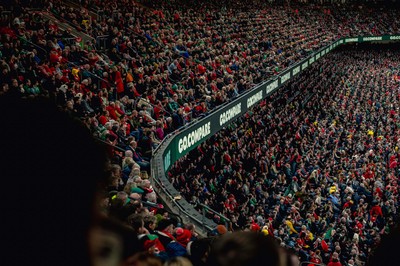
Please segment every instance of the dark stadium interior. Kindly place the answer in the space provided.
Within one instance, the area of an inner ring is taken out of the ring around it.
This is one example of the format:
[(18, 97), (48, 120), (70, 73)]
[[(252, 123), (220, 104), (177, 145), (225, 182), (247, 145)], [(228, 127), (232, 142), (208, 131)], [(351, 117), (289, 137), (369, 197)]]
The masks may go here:
[(1, 237), (5, 255), (0, 259), (0, 265), (19, 265), (168, 266), (300, 265), (355, 266), (398, 265), (400, 149), (400, 1), (360, 1), (256, 0), (252, 1), (140, 0), (3, 0), (0, 4), (0, 119), (1, 175), (3, 180)]

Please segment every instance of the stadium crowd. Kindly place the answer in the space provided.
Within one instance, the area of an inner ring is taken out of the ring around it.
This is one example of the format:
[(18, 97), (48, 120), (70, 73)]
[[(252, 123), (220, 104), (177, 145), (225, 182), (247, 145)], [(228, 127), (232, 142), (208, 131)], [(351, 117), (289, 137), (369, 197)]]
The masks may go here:
[[(2, 35), (1, 62), (3, 78), (1, 91), (12, 90), (23, 95), (48, 95), (59, 105), (84, 120), (96, 136), (123, 149), (130, 145), (132, 135), (144, 154), (138, 159), (147, 169), (151, 149), (168, 134), (194, 119), (205, 115), (211, 110), (264, 80), (276, 74), (325, 45), (342, 36), (379, 35), (398, 32), (399, 26), (397, 9), (373, 9), (354, 7), (341, 8), (315, 5), (283, 7), (256, 1), (250, 7), (243, 3), (216, 5), (205, 0), (198, 8), (196, 1), (163, 1), (155, 3), (140, 3), (132, 1), (88, 1), (87, 8), (78, 9), (61, 1), (32, 1), (33, 8), (44, 3), (48, 11), (70, 23), (71, 29), (61, 30), (57, 24), (47, 19), (41, 12), (21, 6), (15, 6), (11, 18), (2, 22), (1, 31)], [(84, 42), (72, 34), (72, 28), (78, 29), (92, 37), (105, 36), (105, 50), (90, 41)], [(96, 17), (89, 16), (94, 4), (103, 11)], [(145, 128), (149, 128), (149, 142), (141, 141)]]
[[(194, 205), (199, 202), (207, 205), (230, 219), (229, 231), (248, 230), (261, 231), (274, 237), (282, 246), (295, 250), (301, 260), (330, 265), (363, 265), (380, 240), (398, 220), (399, 140), (399, 110), (400, 54), (397, 46), (374, 49), (367, 46), (363, 48), (345, 48), (328, 55), (276, 93), (270, 96), (258, 106), (191, 152), (185, 159), (181, 159), (170, 172), (171, 183)], [(210, 213), (209, 217), (222, 224), (218, 217)]]
[[(215, 237), (197, 239), (194, 224), (181, 224), (164, 209), (148, 179), (152, 151), (169, 134), (254, 86), (342, 36), (379, 35), (399, 32), (398, 9), (371, 10), (367, 8), (310, 5), (285, 7), (256, 2), (250, 7), (244, 2), (234, 4), (188, 1), (135, 2), (131, 1), (87, 1), (87, 9), (78, 9), (62, 1), (30, 1), (32, 6), (14, 6), (10, 17), (1, 20), (1, 93), (24, 97), (47, 96), (65, 112), (81, 119), (94, 136), (120, 149), (109, 165), (110, 181), (102, 202), (105, 215), (129, 225), (139, 239), (139, 243), (132, 243), (126, 238), (125, 265), (147, 259), (159, 264), (184, 256), (189, 257), (193, 265), (209, 265), (208, 254)], [(391, 123), (399, 114), (390, 105), (396, 106), (398, 99), (389, 92), (393, 82), (386, 74), (398, 65), (398, 53), (386, 54), (356, 52), (359, 62), (350, 53), (334, 54), (339, 59), (333, 66), (326, 57), (307, 74), (284, 89), (286, 97), (274, 102), (272, 97), (237, 124), (236, 128), (229, 128), (211, 139), (219, 146), (212, 147), (208, 141), (190, 155), (191, 163), (181, 161), (171, 173), (171, 180), (189, 200), (205, 203), (229, 217), (232, 222), (229, 228), (220, 225), (211, 233), (217, 236), (245, 228), (255, 231), (265, 230), (279, 240), (282, 246), (294, 248), (303, 261), (310, 260), (328, 262), (336, 259), (349, 264), (366, 260), (370, 247), (391, 222), (397, 207), (397, 185), (392, 179), (397, 175), (396, 122)], [(70, 29), (64, 30), (33, 8), (44, 4), (55, 15), (68, 21), (72, 27), (94, 38), (105, 38), (105, 47), (79, 40)], [(335, 103), (335, 108), (320, 115), (317, 111), (330, 102)], [(389, 91), (381, 96), (377, 91), (364, 91), (365, 86)], [(91, 16), (95, 5), (103, 11), (96, 19)], [(370, 67), (371, 60), (378, 66), (386, 68), (385, 73)], [(353, 106), (356, 111), (351, 118), (345, 111)], [(214, 265), (234, 265), (228, 260)], [(307, 86), (305, 78), (316, 77)], [(149, 252), (132, 256), (138, 250)], [(198, 167), (204, 162), (206, 173)], [(354, 130), (349, 127), (354, 121), (357, 126)], [(320, 103), (311, 102), (318, 95)], [(365, 99), (357, 104), (353, 99)], [(335, 150), (330, 158), (329, 149)], [(327, 208), (320, 206), (327, 201)], [(219, 195), (210, 192), (220, 191)]]

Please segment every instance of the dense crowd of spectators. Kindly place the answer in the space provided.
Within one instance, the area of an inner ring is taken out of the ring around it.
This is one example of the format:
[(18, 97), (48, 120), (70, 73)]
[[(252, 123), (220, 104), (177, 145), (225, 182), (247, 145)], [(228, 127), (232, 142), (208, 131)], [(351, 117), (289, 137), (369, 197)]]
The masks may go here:
[[(123, 149), (130, 145), (133, 137), (139, 148), (144, 149), (141, 160), (147, 169), (150, 151), (169, 133), (181, 127), (195, 118), (204, 116), (211, 110), (291, 65), (339, 37), (361, 35), (379, 35), (399, 32), (398, 11), (394, 9), (370, 9), (366, 7), (344, 7), (294, 4), (290, 7), (256, 1), (250, 6), (244, 3), (213, 3), (206, 0), (199, 5), (196, 1), (167, 1), (144, 3), (129, 1), (87, 1), (81, 4), (88, 8), (77, 8), (73, 5), (55, 0), (46, 2), (31, 1), (33, 7), (45, 4), (50, 12), (70, 23), (71, 29), (62, 30), (40, 12), (20, 6), (14, 6), (12, 18), (1, 22), (2, 44), (1, 53), (2, 91), (11, 90), (26, 96), (44, 94), (49, 96), (59, 105), (83, 120), (96, 136)], [(105, 50), (101, 50), (95, 43), (85, 42), (70, 33), (73, 27), (93, 37), (105, 36)], [(145, 127), (149, 129), (148, 140), (142, 141)]]
[[(10, 16), (1, 17), (0, 34), (1, 94), (12, 94), (19, 97), (47, 96), (70, 115), (81, 119), (94, 136), (121, 150), (113, 156), (110, 168), (110, 185), (104, 198), (104, 208), (107, 215), (130, 225), (141, 238), (141, 248), (156, 254), (161, 261), (188, 254), (187, 243), (196, 238), (194, 225), (183, 225), (171, 218), (159, 203), (148, 179), (152, 151), (169, 134), (196, 118), (204, 116), (210, 111), (342, 36), (377, 35), (399, 32), (398, 9), (370, 9), (366, 6), (346, 7), (294, 4), (289, 7), (255, 1), (250, 7), (247, 3), (179, 1), (140, 2), (128, 1), (86, 1), (81, 10), (61, 0), (44, 1), (36, 0), (2, 7), (2, 11), (12, 7)], [(395, 148), (393, 139), (385, 139), (392, 127), (382, 128), (386, 135), (372, 128), (397, 116), (396, 109), (383, 121), (377, 114), (389, 108), (382, 98), (376, 111), (363, 115), (365, 102), (355, 104), (356, 120), (360, 128), (364, 126), (374, 134), (373, 138), (352, 134), (354, 150), (356, 170), (351, 162), (344, 162), (342, 129), (349, 130), (343, 122), (343, 113), (351, 102), (351, 97), (379, 98), (375, 92), (360, 93), (354, 79), (376, 83), (366, 85), (376, 88), (383, 82), (391, 83), (385, 74), (367, 68), (361, 73), (361, 65), (353, 65), (349, 54), (343, 54), (349, 64), (347, 73), (342, 60), (333, 66), (326, 65), (329, 59), (323, 59), (320, 70), (326, 77), (304, 85), (304, 78), (295, 82), (302, 88), (296, 93), (287, 88), (286, 97), (277, 102), (267, 103), (253, 114), (240, 120), (243, 124), (225, 131), (212, 139), (219, 144), (210, 150), (208, 142), (191, 154), (196, 156), (183, 172), (178, 172), (186, 162), (180, 162), (172, 173), (171, 180), (193, 202), (200, 200), (229, 217), (232, 221), (231, 228), (218, 227), (213, 233), (217, 235), (246, 227), (258, 231), (257, 226), (267, 226), (271, 235), (277, 233), (271, 229), (275, 226), (282, 244), (297, 247), (303, 261), (318, 256), (305, 247), (310, 243), (310, 232), (321, 241), (321, 260), (327, 261), (329, 254), (343, 261), (350, 259), (364, 260), (369, 251), (362, 244), (370, 244), (390, 222), (388, 218), (397, 202), (396, 185), (390, 181), (395, 172), (381, 170), (388, 159), (381, 157), (373, 164), (377, 152), (366, 155), (358, 151), (358, 143), (375, 143), (377, 135), (384, 137), (378, 151), (388, 149), (390, 162), (397, 167)], [(350, 212), (341, 214), (341, 204), (348, 201), (341, 183), (347, 176), (343, 169), (357, 177), (365, 173), (374, 177), (379, 170), (384, 172), (376, 182), (366, 181), (347, 185), (363, 191), (355, 193), (350, 189), (350, 210), (357, 209), (358, 220)], [(342, 79), (350, 90), (336, 104), (338, 116), (325, 112), (315, 126), (319, 105), (309, 105), (313, 96), (323, 95), (321, 105), (334, 100), (337, 85)], [(357, 222), (357, 228), (368, 229), (366, 237), (356, 230), (358, 248), (341, 247), (343, 251), (337, 250), (336, 242), (342, 240), (348, 222)], [(34, 7), (46, 6), (48, 11), (68, 22), (71, 29), (62, 30)], [(368, 55), (357, 53), (360, 58), (374, 60), (388, 70), (389, 64), (396, 65), (397, 54), (384, 60), (376, 53)], [(328, 209), (319, 210), (318, 203), (312, 205), (303, 191), (313, 189), (319, 202), (333, 202)], [(78, 30), (94, 38), (104, 40), (105, 47), (76, 38), (72, 29)], [(198, 261), (192, 258), (193, 264), (204, 265), (210, 242), (209, 238)], [(285, 228), (276, 226), (277, 221), (284, 221), (293, 232), (285, 238)], [(290, 115), (304, 103), (306, 108), (295, 115)], [(328, 158), (326, 147), (334, 150), (334, 157)], [(304, 179), (311, 170), (312, 177), (305, 187)], [(199, 169), (197, 162), (205, 163), (206, 173)], [(219, 195), (210, 192), (219, 191), (224, 182), (228, 184)], [(310, 143), (316, 138), (321, 139), (314, 149)], [(386, 197), (374, 197), (377, 188)], [(332, 84), (328, 92), (324, 91), (325, 82)], [(285, 131), (289, 127), (299, 128), (297, 132)], [(320, 136), (314, 136), (320, 127), (324, 129)], [(327, 186), (337, 191), (327, 195)], [(283, 153), (287, 148), (290, 152), (290, 159)], [(276, 208), (277, 201), (283, 201), (282, 207)], [(324, 215), (325, 222), (316, 222)], [(319, 74), (310, 70), (309, 76)], [(251, 222), (243, 215), (250, 214)], [(263, 151), (263, 158), (255, 159)], [(278, 193), (286, 185), (288, 190)], [(327, 73), (336, 73), (331, 79)], [(247, 154), (248, 147), (255, 151)], [(319, 190), (317, 182), (323, 184)], [(275, 209), (275, 214), (267, 213)]]
[[(119, 165), (110, 165), (103, 146), (99, 145), (81, 122), (61, 110), (46, 97), (24, 98), (9, 94), (0, 96), (0, 119), (6, 126), (1, 130), (0, 145), (7, 154), (0, 161), (0, 169), (3, 177), (4, 199), (1, 203), (2, 215), (2, 244), (7, 247), (7, 251), (2, 257), (2, 265), (42, 265), (123, 266), (212, 265), (218, 266), (237, 265), (252, 265), (256, 262), (275, 266), (279, 266), (280, 257), (285, 258), (286, 254), (276, 243), (262, 234), (250, 233), (227, 234), (223, 227), (217, 229), (215, 237), (199, 238), (194, 225), (188, 224), (183, 225), (176, 216), (171, 215), (155, 203), (149, 206), (148, 200), (153, 193), (148, 181), (136, 177), (126, 182), (130, 185), (129, 192), (105, 189), (108, 177), (116, 178), (121, 175)], [(27, 159), (21, 163), (21, 150)]]
[[(31, 6), (13, 5), (11, 16), (1, 21), (1, 50), (2, 92), (9, 90), (23, 96), (46, 95), (68, 112), (82, 119), (95, 136), (114, 146), (133, 152), (133, 160), (145, 171), (149, 172), (149, 162), (153, 149), (170, 133), (180, 128), (195, 118), (204, 116), (211, 110), (277, 73), (341, 36), (398, 33), (397, 9), (386, 9), (372, 10), (358, 7), (336, 8), (310, 4), (306, 6), (296, 5), (290, 7), (264, 3), (256, 1), (250, 6), (244, 3), (224, 3), (216, 4), (206, 1), (197, 6), (196, 1), (163, 1), (155, 3), (127, 1), (89, 1), (81, 4), (88, 8), (78, 8), (62, 1), (38, 1), (30, 1)], [(91, 37), (106, 36), (106, 51), (97, 50), (95, 43), (85, 42), (72, 34), (72, 27), (86, 33)], [(70, 23), (71, 28), (64, 30), (35, 9), (29, 7), (48, 6), (48, 11)], [(94, 5), (98, 16), (92, 17)]]
[[(380, 240), (398, 220), (399, 196), (398, 192), (399, 162), (399, 121), (400, 55), (398, 45), (385, 47), (345, 47), (326, 56), (297, 78), (228, 127), (222, 130), (178, 162), (170, 172), (170, 180), (186, 199), (195, 205), (199, 202), (207, 205), (231, 219), (229, 231), (248, 229), (263, 232), (274, 237), (281, 245), (295, 251), (303, 261), (322, 262), (329, 265), (363, 265)], [(210, 213), (209, 217), (220, 223), (225, 223)], [(335, 261), (342, 264), (328, 264)]]

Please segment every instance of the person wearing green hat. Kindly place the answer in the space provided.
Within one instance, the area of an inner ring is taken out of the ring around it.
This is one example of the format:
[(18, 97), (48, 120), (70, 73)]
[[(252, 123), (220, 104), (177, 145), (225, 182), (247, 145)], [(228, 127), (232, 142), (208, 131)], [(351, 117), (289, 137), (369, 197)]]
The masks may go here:
[(144, 194), (144, 190), (138, 187), (135, 187), (131, 188), (131, 193)]

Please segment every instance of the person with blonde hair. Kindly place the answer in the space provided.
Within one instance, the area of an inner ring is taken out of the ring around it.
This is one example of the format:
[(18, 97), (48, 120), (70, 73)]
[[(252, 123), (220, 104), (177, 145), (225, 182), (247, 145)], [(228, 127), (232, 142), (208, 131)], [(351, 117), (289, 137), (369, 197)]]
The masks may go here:
[(122, 168), (126, 168), (125, 167), (127, 164), (127, 160), (130, 160), (127, 158), (132, 158), (133, 156), (133, 152), (130, 150), (126, 150), (125, 153), (124, 160), (123, 158), (122, 164)]
[[(126, 157), (123, 159), (122, 166), (122, 176), (125, 183), (126, 183), (129, 177), (131, 177), (131, 174), (133, 170), (136, 166), (138, 166), (135, 162), (132, 157)], [(132, 152), (131, 150), (130, 152)]]
[(134, 167), (133, 167), (131, 172), (129, 176), (130, 177), (140, 176), (141, 172), (140, 166), (139, 166), (136, 162)]

